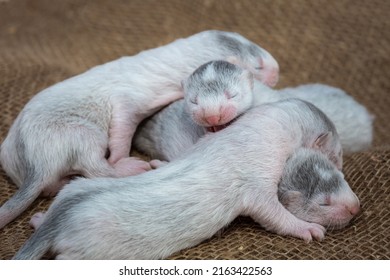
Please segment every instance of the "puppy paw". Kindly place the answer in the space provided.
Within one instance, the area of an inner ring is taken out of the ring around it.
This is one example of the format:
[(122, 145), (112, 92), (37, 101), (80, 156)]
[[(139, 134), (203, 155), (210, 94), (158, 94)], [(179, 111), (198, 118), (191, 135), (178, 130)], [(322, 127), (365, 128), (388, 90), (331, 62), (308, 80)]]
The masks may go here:
[(29, 225), (35, 229), (33, 230), (37, 230), (43, 222), (45, 214), (44, 212), (36, 212), (31, 218), (29, 222)]
[(155, 169), (159, 168), (167, 164), (169, 162), (165, 161), (161, 161), (156, 159), (154, 160), (152, 160), (149, 162), (152, 168)]
[(302, 239), (306, 242), (308, 243), (312, 241), (313, 239), (319, 241), (323, 240), (325, 236), (326, 229), (321, 225), (314, 223), (308, 223), (306, 222), (300, 226), (297, 230), (295, 236)]
[(118, 161), (114, 164), (114, 168), (116, 171), (119, 177), (124, 177), (136, 175), (143, 173), (152, 169), (152, 166), (147, 162), (138, 158), (134, 157), (129, 157), (127, 158), (123, 158)]

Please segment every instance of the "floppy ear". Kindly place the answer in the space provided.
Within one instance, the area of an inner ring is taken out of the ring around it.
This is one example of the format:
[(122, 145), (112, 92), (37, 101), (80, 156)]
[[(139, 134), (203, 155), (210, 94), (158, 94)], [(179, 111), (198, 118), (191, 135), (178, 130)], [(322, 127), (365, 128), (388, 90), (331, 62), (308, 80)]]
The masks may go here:
[(226, 61), (230, 63), (234, 64), (241, 67), (241, 64), (239, 58), (235, 56), (230, 56), (228, 57), (227, 57)]
[(312, 146), (312, 147), (316, 149), (320, 149), (324, 147), (324, 146), (328, 146), (331, 140), (332, 140), (333, 134), (330, 130), (329, 132), (321, 134), (314, 142)]
[(250, 88), (253, 92), (254, 86), (254, 77), (253, 73), (248, 70), (244, 69), (243, 70), (243, 71), (241, 75), (241, 80), (247, 83), (249, 83)]
[(282, 193), (279, 197), (279, 199), (282, 205), (287, 208), (288, 207), (292, 204), (296, 203), (297, 201), (301, 200), (302, 196), (302, 193), (298, 191), (293, 191), (289, 190)]

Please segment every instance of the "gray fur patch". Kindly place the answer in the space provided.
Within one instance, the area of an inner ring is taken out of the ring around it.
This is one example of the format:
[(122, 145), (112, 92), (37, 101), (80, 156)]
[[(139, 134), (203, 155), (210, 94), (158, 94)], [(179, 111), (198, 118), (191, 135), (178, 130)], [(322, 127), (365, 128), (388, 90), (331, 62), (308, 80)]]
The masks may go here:
[[(314, 151), (303, 155), (295, 153), (287, 160), (284, 173), (279, 185), (279, 193), (290, 190), (295, 190), (301, 192), (308, 199), (320, 193), (324, 193), (328, 194), (336, 192), (342, 184), (342, 179), (335, 168), (326, 157)], [(329, 176), (323, 176), (322, 171)]]
[(257, 56), (262, 56), (263, 54), (263, 53), (262, 49), (257, 46), (253, 44), (254, 45), (250, 45), (248, 48), (248, 50), (251, 55), (256, 57)]
[(218, 34), (217, 39), (220, 44), (224, 46), (233, 53), (237, 55), (240, 55), (242, 52), (242, 43), (240, 42), (236, 39), (229, 36), (227, 36), (224, 34)]
[(220, 76), (224, 76), (228, 75), (231, 76), (242, 72), (243, 70), (239, 67), (233, 64), (226, 61), (221, 60), (217, 60), (215, 61), (211, 61), (206, 63), (202, 65), (194, 71), (191, 77), (196, 78), (202, 78), (205, 71), (210, 67), (212, 67), (215, 72)]
[[(16, 130), (15, 133), (16, 135), (15, 140), (16, 144), (15, 142), (16, 155), (18, 158), (17, 162), (20, 164), (19, 168), (20, 172), (22, 172), (28, 168), (26, 166), (27, 164), (25, 156), (26, 154), (26, 149), (24, 139), (21, 134), (21, 130)], [(27, 172), (26, 171), (23, 175), (23, 177), (25, 177)], [(25, 178), (23, 178), (24, 181)]]
[(208, 62), (202, 65), (195, 70), (190, 76), (190, 78), (199, 77), (199, 76), (203, 76), (203, 74), (206, 70), (213, 62), (214, 61), (209, 61), (211, 62)]
[(335, 126), (328, 116), (317, 107), (313, 104), (309, 102), (302, 100), (308, 107), (313, 113), (315, 115), (319, 115), (319, 118), (326, 124), (327, 128), (328, 129), (333, 132), (337, 131), (336, 130)]
[[(64, 221), (72, 219), (70, 215), (75, 214), (68, 210), (75, 209), (75, 206), (81, 203), (89, 201), (89, 197), (97, 196), (98, 194), (103, 192), (103, 190), (99, 189), (90, 188), (88, 192), (81, 193), (77, 192), (72, 195), (68, 195), (66, 198), (61, 200), (61, 203), (57, 203), (55, 207), (52, 212), (49, 212), (47, 217), (45, 217), (45, 220), (41, 227), (38, 228), (38, 231), (42, 231), (41, 236), (48, 236), (53, 237), (57, 235), (60, 230), (61, 232), (62, 225), (67, 225)], [(78, 179), (81, 180), (88, 180), (86, 179)]]
[[(190, 77), (189, 88), (195, 88), (201, 93), (206, 93), (207, 95), (214, 94), (219, 95), (221, 90), (224, 90), (228, 85), (226, 84), (237, 78), (237, 76), (241, 74), (243, 70), (239, 67), (226, 61), (212, 61), (203, 65), (196, 70)], [(217, 74), (217, 78), (212, 80), (204, 80), (204, 72), (210, 67)]]
[(239, 67), (233, 64), (226, 61), (219, 60), (213, 62), (212, 65), (214, 69), (217, 73), (223, 73), (224, 75), (228, 74), (232, 75), (233, 74), (241, 73), (242, 71), (243, 70)]

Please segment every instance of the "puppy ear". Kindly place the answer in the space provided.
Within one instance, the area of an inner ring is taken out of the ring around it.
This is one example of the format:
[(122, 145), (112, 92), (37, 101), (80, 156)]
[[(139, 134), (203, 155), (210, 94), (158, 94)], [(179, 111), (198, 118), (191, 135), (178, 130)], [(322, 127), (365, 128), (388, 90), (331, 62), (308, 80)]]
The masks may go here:
[(318, 137), (314, 142), (312, 146), (315, 149), (320, 149), (324, 147), (329, 145), (331, 140), (332, 140), (333, 134), (330, 130), (329, 132), (324, 133), (319, 136)]
[(302, 193), (298, 191), (293, 191), (289, 190), (284, 192), (280, 195), (279, 194), (279, 199), (282, 205), (286, 208), (290, 207), (292, 205), (296, 205), (298, 201), (300, 201), (302, 198)]
[(253, 73), (248, 70), (244, 69), (243, 70), (243, 71), (241, 75), (241, 78), (244, 82), (249, 83), (250, 88), (253, 92), (254, 86), (254, 77)]
[(238, 57), (234, 56), (230, 56), (228, 57), (227, 57), (226, 61), (230, 63), (234, 64), (241, 67), (241, 63)]

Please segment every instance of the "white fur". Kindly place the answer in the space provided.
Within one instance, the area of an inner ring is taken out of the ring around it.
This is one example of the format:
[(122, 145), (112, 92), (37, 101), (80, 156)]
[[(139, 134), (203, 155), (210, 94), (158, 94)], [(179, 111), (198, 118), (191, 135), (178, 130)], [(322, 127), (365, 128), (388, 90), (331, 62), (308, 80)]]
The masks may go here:
[[(77, 174), (89, 177), (111, 176), (116, 177), (135, 175), (151, 168), (149, 164), (129, 157), (131, 139), (137, 126), (145, 117), (149, 116), (162, 107), (182, 97), (180, 81), (185, 78), (200, 65), (212, 59), (228, 59), (233, 57), (243, 65), (254, 71), (254, 76), (271, 85), (275, 80), (269, 80), (269, 70), (273, 73), (278, 70), (277, 64), (270, 54), (238, 34), (219, 31), (205, 31), (158, 48), (144, 51), (135, 56), (122, 58), (93, 68), (84, 73), (54, 85), (44, 90), (31, 99), (16, 119), (1, 147), (0, 160), (5, 171), (20, 188), (14, 196), (0, 208), (0, 229), (19, 214), (44, 190), (54, 194), (69, 175)], [(238, 41), (239, 50), (227, 46)], [(257, 69), (260, 64), (266, 64), (265, 69)], [(108, 161), (105, 157), (108, 149), (110, 153)]]
[(80, 179), (66, 186), (59, 194), (49, 209), (42, 224), (17, 254), (15, 259), (29, 259), (39, 258), (50, 249), (61, 259), (147, 259), (164, 258), (177, 251), (197, 244), (210, 237), (240, 214), (248, 215), (268, 230), (284, 235), (291, 235), (307, 241), (324, 239), (325, 228), (320, 225), (303, 221), (293, 215), (282, 206), (277, 197), (278, 185), (286, 160), (295, 151), (303, 147), (312, 147), (318, 136), (326, 132), (326, 122), (315, 115), (309, 104), (299, 100), (287, 100), (281, 102), (263, 105), (252, 109), (230, 126), (218, 133), (206, 135), (180, 158), (155, 170), (134, 177), (114, 178)]
[(366, 150), (371, 147), (373, 139), (373, 123), (374, 117), (369, 113), (367, 109), (344, 91), (340, 89), (328, 85), (318, 84), (310, 84), (287, 88), (279, 90), (273, 90), (255, 81), (254, 95), (256, 100), (253, 104), (261, 104), (267, 102), (282, 100), (288, 98), (299, 98), (312, 103), (325, 113), (334, 124), (340, 137), (341, 144), (343, 149), (343, 153), (348, 154)]
[(324, 180), (330, 179), (333, 174), (333, 173), (327, 170), (323, 169), (317, 165), (315, 165), (315, 168), (316, 170), (321, 176)]

